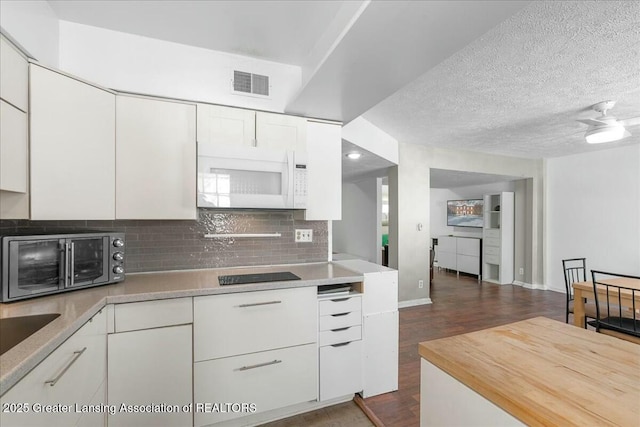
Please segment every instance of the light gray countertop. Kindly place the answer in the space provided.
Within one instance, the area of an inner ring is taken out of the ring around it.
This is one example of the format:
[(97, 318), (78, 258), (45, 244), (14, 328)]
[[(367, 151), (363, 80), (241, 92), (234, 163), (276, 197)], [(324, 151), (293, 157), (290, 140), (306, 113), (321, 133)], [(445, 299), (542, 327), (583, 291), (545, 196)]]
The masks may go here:
[[(312, 263), (269, 266), (262, 266), (131, 274), (126, 276), (125, 282), (10, 303), (0, 304), (0, 318), (48, 313), (60, 313), (59, 317), (8, 351), (0, 357), (0, 396), (4, 393), (46, 357), (107, 304), (133, 302), (184, 297), (243, 292), (357, 282), (362, 282), (363, 275), (333, 263)], [(301, 280), (222, 286), (218, 285), (218, 276), (222, 275), (278, 272), (289, 271), (299, 276)]]

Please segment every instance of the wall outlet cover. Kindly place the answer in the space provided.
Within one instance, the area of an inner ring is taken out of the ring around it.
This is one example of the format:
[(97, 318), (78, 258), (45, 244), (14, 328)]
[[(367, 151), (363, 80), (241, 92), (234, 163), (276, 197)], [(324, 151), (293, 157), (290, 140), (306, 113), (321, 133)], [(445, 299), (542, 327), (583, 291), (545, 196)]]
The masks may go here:
[(312, 242), (313, 240), (313, 230), (311, 229), (295, 229), (295, 242)]

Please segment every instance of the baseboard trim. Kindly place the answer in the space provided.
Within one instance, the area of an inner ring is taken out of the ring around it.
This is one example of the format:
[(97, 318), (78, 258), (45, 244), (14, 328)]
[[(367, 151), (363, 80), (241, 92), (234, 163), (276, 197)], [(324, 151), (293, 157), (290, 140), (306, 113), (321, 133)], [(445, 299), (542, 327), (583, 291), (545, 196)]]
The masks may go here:
[(399, 301), (398, 304), (398, 308), (405, 308), (417, 306), (421, 305), (432, 304), (432, 300), (429, 298), (422, 298), (418, 299), (403, 301)]
[(534, 284), (518, 281), (514, 281), (513, 284), (527, 289), (538, 290), (547, 290), (546, 286), (539, 284)]

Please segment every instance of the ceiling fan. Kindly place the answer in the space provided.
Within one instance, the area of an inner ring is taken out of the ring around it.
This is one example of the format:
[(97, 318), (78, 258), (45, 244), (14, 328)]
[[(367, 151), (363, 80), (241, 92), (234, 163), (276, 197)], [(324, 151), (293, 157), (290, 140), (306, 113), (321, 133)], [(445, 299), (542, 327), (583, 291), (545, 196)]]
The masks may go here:
[(617, 120), (614, 116), (607, 115), (607, 111), (613, 108), (616, 101), (602, 101), (590, 107), (595, 111), (602, 115), (594, 119), (580, 119), (579, 122), (590, 125), (585, 135), (586, 142), (592, 144), (611, 142), (616, 141), (631, 136), (625, 127), (640, 124), (640, 117), (631, 118), (626, 120)]

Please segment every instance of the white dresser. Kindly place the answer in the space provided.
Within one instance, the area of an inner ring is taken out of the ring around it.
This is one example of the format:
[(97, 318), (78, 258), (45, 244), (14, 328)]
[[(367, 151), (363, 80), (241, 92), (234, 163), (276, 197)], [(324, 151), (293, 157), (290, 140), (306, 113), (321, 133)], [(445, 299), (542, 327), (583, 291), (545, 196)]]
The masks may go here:
[(438, 266), (444, 268), (470, 274), (481, 276), (481, 261), (480, 257), (481, 253), (482, 239), (473, 237), (445, 236), (440, 236), (438, 239), (437, 252)]

